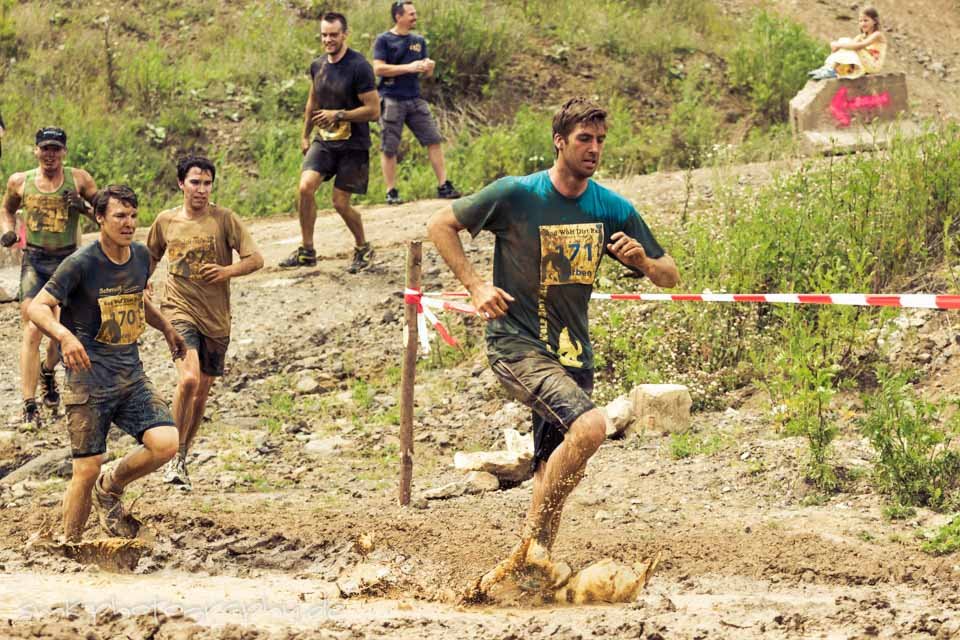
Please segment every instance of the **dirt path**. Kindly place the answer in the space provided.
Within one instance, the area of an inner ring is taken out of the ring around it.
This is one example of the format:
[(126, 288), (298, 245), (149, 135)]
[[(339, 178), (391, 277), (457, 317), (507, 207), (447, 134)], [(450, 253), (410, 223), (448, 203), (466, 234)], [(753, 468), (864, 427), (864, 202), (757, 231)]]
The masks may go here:
[[(234, 331), (228, 374), (216, 388), (190, 464), (196, 490), (186, 495), (149, 477), (131, 496), (154, 541), (133, 575), (109, 573), (27, 547), (31, 536), (57, 516), (64, 467), (56, 461), (40, 476), (7, 487), (0, 478), (0, 620), (8, 637), (83, 637), (92, 626), (103, 637), (226, 638), (453, 638), (756, 638), (949, 637), (960, 631), (960, 567), (953, 558), (935, 559), (919, 552), (915, 536), (945, 519), (926, 511), (898, 524), (881, 519), (881, 500), (864, 485), (821, 504), (808, 503), (808, 488), (798, 482), (805, 444), (777, 435), (763, 412), (749, 407), (696, 416), (694, 427), (725, 442), (716, 454), (674, 460), (660, 435), (605, 443), (568, 507), (555, 554), (577, 569), (607, 556), (628, 564), (663, 552), (663, 561), (647, 590), (632, 605), (502, 609), (458, 606), (462, 591), (514, 544), (529, 496), (529, 486), (396, 507), (396, 379), (401, 343), (403, 241), (421, 237), (427, 217), (443, 203), (430, 201), (364, 211), (379, 256), (368, 274), (347, 275), (350, 239), (336, 215), (325, 215), (318, 222), (318, 267), (285, 272), (273, 266), (299, 242), (294, 219), (272, 219), (251, 225), (269, 266), (234, 285)], [(418, 373), (415, 488), (419, 492), (462, 477), (450, 467), (453, 452), (497, 446), (502, 426), (525, 427), (526, 414), (503, 409), (503, 398), (478, 351), (425, 358)], [(674, 221), (684, 208), (708, 206), (721, 185), (755, 186), (788, 165), (749, 165), (732, 176), (711, 170), (640, 177), (611, 185), (636, 201), (654, 229)], [(66, 445), (62, 422), (53, 422), (38, 435), (0, 428), (0, 476), (27, 460)], [(157, 335), (149, 333), (142, 350), (149, 373), (166, 396), (171, 395), (175, 377)], [(1, 411), (16, 418), (15, 359), (0, 361)], [(0, 343), (7, 354), (17, 353), (16, 305), (0, 305)], [(864, 467), (868, 451), (852, 432), (838, 442), (844, 467)], [(453, 286), (432, 250), (423, 261), (426, 288)], [(472, 260), (489, 269), (489, 237), (466, 243)], [(371, 535), (375, 548), (361, 555), (353, 547), (360, 534)], [(306, 377), (318, 384), (309, 394), (295, 391)], [(120, 454), (131, 445), (119, 437), (108, 446)], [(455, 325), (466, 343), (479, 329)], [(368, 583), (351, 579), (358, 570), (377, 575)]]

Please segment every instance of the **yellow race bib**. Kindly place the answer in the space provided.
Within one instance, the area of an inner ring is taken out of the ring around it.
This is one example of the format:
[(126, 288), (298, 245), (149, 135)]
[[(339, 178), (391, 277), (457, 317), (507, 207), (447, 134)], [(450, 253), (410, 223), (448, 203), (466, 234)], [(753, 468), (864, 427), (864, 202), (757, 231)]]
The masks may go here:
[(320, 130), (320, 135), (323, 141), (341, 141), (350, 139), (352, 131), (350, 122), (346, 121), (342, 121), (329, 128)]
[(99, 303), (101, 315), (101, 326), (96, 338), (98, 342), (113, 345), (127, 345), (134, 344), (145, 330), (145, 314), (142, 292), (130, 294), (124, 294), (99, 298)]
[(61, 233), (65, 231), (69, 217), (69, 211), (64, 197), (59, 194), (28, 194), (24, 199), (25, 223), (29, 231), (36, 232)]

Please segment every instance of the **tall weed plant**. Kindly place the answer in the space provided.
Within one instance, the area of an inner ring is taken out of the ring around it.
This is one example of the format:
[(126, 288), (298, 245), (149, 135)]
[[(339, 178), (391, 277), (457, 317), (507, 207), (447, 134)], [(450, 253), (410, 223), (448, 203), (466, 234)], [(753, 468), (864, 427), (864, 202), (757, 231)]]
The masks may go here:
[(787, 117), (789, 101), (806, 83), (808, 71), (821, 66), (829, 51), (827, 45), (811, 38), (802, 26), (788, 19), (778, 17), (765, 11), (760, 11), (754, 17), (752, 23), (728, 59), (729, 75), (732, 84), (748, 93), (757, 116), (769, 124), (785, 121)]
[(910, 385), (911, 372), (895, 373), (883, 366), (877, 372), (879, 387), (876, 392), (865, 397), (866, 417), (860, 421), (860, 430), (869, 440), (875, 452), (874, 477), (881, 490), (888, 494), (895, 503), (902, 505), (928, 506), (937, 510), (960, 508), (960, 453), (953, 446), (960, 434), (960, 413), (955, 412), (960, 403), (955, 400), (951, 403), (954, 410), (948, 417), (947, 402), (931, 402), (922, 398)]

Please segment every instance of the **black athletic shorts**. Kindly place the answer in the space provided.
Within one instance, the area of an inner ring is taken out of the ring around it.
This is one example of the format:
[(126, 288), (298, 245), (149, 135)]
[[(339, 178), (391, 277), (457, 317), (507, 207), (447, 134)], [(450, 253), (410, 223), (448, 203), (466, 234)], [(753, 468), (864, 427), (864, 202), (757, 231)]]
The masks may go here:
[(21, 303), (27, 299), (35, 298), (50, 279), (62, 262), (74, 251), (76, 247), (69, 247), (51, 252), (38, 248), (27, 246), (22, 255), (19, 298)]
[(547, 461), (552, 453), (563, 441), (565, 434), (577, 418), (596, 407), (590, 397), (593, 390), (593, 369), (575, 369), (564, 367), (557, 359), (535, 352), (531, 352), (516, 360), (499, 359), (492, 364), (492, 369), (510, 395), (533, 410), (532, 418), (534, 438), (534, 465)]
[(329, 180), (335, 176), (334, 185), (337, 189), (355, 194), (363, 194), (367, 192), (369, 176), (369, 150), (349, 149), (335, 149), (315, 139), (306, 154), (302, 166), (301, 171), (311, 170), (320, 173), (324, 181)]

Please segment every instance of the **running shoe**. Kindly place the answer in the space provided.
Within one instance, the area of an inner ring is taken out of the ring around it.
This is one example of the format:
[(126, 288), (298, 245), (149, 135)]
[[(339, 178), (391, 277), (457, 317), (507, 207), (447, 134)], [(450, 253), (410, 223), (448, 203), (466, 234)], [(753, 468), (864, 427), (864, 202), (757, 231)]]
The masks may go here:
[(403, 203), (396, 188), (393, 188), (388, 191), (386, 195), (386, 204), (391, 205), (399, 205)]
[(41, 429), (42, 423), (40, 411), (35, 399), (31, 398), (24, 401), (22, 416), (22, 429), (28, 431)]
[(364, 245), (355, 248), (353, 260), (346, 270), (350, 273), (356, 273), (369, 267), (374, 256), (374, 252), (368, 241)]
[(93, 500), (93, 504), (97, 511), (99, 522), (102, 528), (112, 536), (128, 538), (135, 538), (140, 530), (141, 522), (125, 511), (121, 502), (121, 494), (109, 492), (103, 486), (105, 474), (101, 474), (95, 483)]
[(59, 407), (60, 403), (60, 395), (55, 375), (55, 370), (47, 370), (41, 362), (41, 380), (44, 390), (43, 403), (46, 407), (51, 408)]
[(184, 491), (192, 491), (192, 484), (187, 471), (185, 458), (178, 454), (168, 462), (164, 469), (163, 482), (176, 486)]
[(456, 199), (461, 197), (461, 194), (453, 185), (449, 179), (437, 188), (437, 192), (438, 198), (445, 199)]
[(288, 257), (279, 263), (279, 267), (284, 268), (312, 267), (317, 265), (316, 251), (313, 249), (307, 249), (300, 247)]

